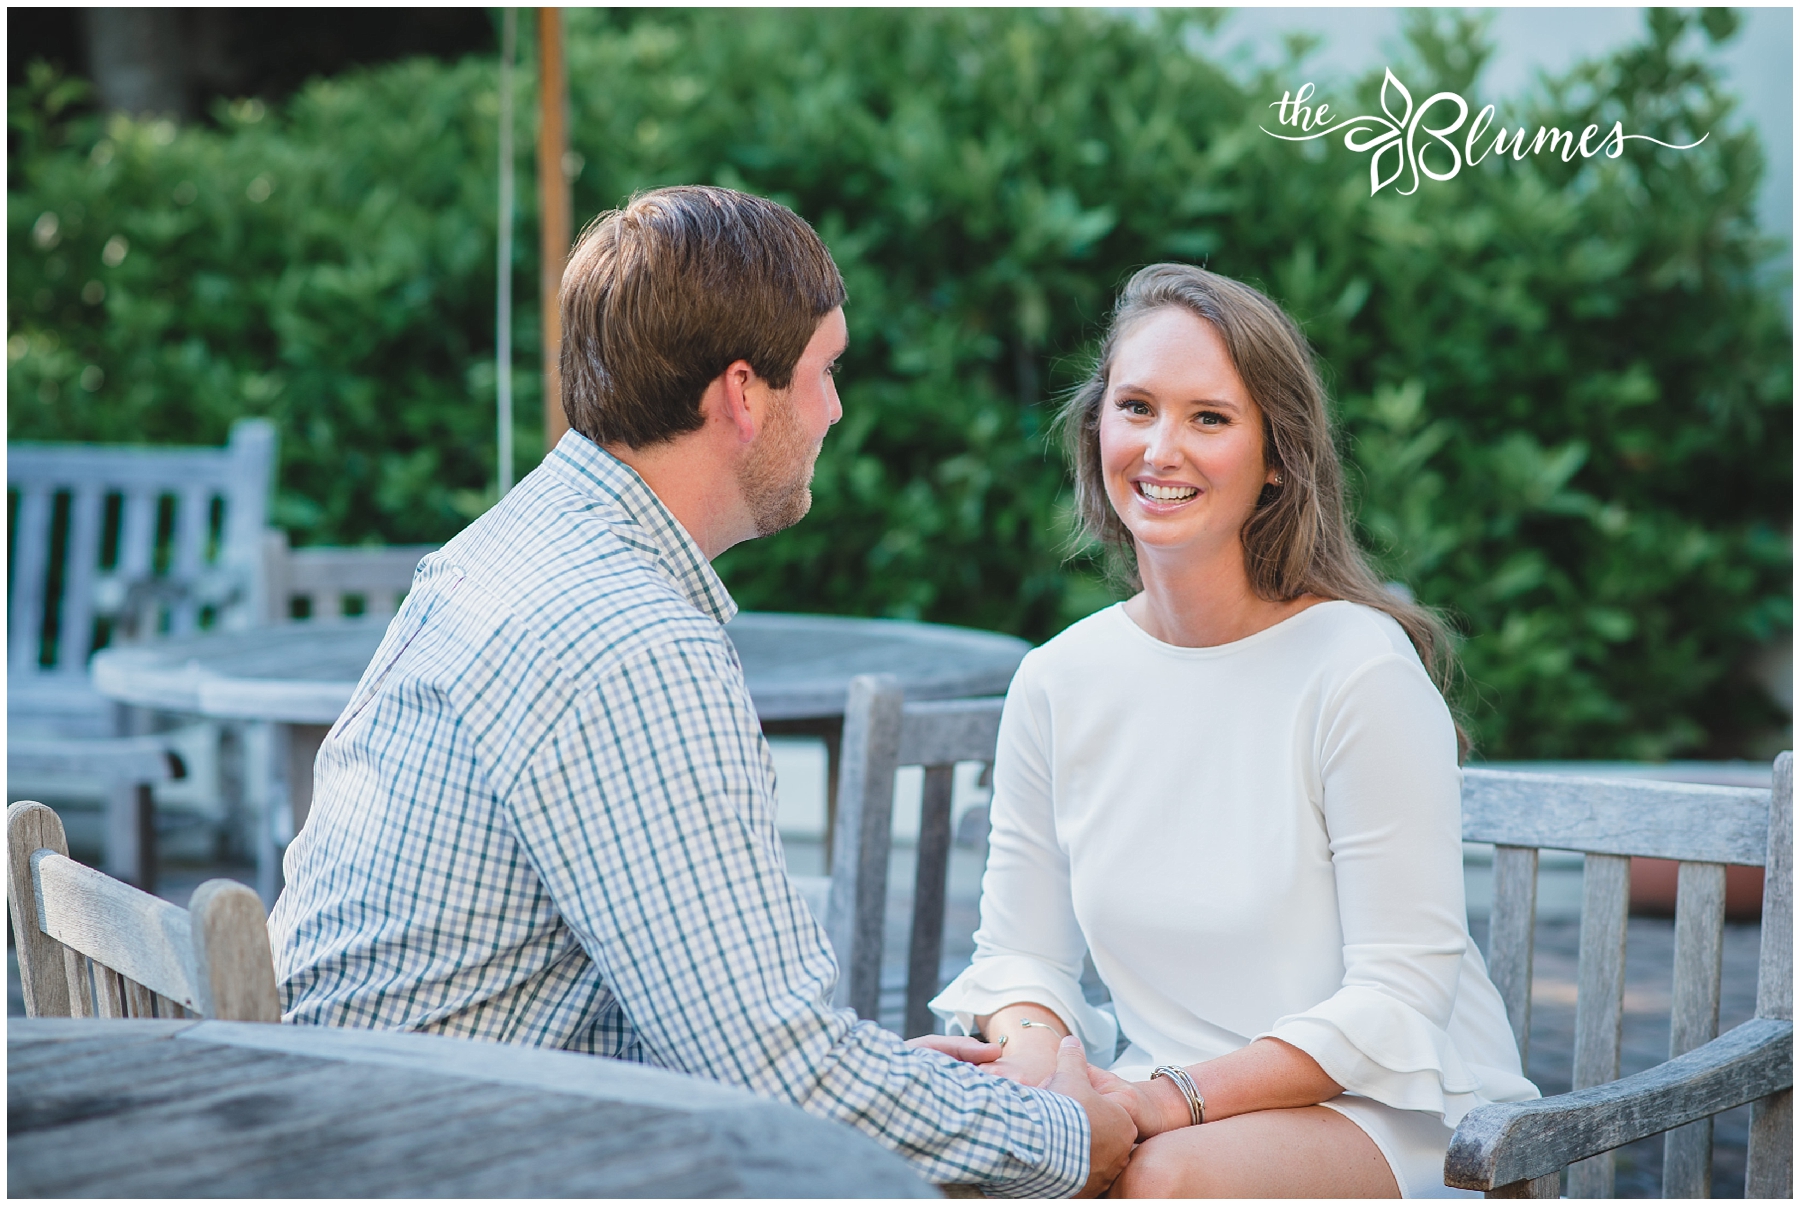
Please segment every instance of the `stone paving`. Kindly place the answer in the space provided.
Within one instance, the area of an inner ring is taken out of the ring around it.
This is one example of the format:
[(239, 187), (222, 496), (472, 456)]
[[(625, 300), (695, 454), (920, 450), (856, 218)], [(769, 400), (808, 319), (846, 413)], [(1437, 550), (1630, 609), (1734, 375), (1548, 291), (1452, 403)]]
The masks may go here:
[[(1553, 907), (1537, 927), (1529, 1075), (1547, 1095), (1569, 1088), (1572, 1059), (1578, 920)], [(1674, 925), (1663, 919), (1633, 918), (1629, 924), (1622, 1066), (1627, 1075), (1666, 1060)], [(943, 976), (947, 980), (965, 966), (972, 953), (982, 859), (980, 851), (959, 847), (952, 851)], [(889, 914), (884, 979), (883, 1022), (891, 1026), (899, 1023), (913, 868), (912, 849), (899, 846), (891, 863)], [(1759, 944), (1757, 925), (1727, 925), (1724, 950), (1724, 987), (1720, 1023), (1722, 1031), (1753, 1016)], [(1715, 1134), (1714, 1196), (1742, 1197), (1748, 1106), (1718, 1116)], [(1655, 1137), (1619, 1150), (1617, 1191), (1620, 1197), (1659, 1197), (1662, 1138)], [(254, 870), (236, 866), (178, 866), (169, 868), (160, 894), (181, 905), (201, 881), (221, 874), (248, 881)], [(790, 868), (800, 874), (819, 874), (823, 856), (818, 842), (792, 836), (784, 838)], [(15, 960), (9, 944), (7, 1014), (23, 1015)], [(1567, 883), (1541, 884), (1541, 900), (1580, 899)], [(1472, 935), (1485, 949), (1486, 919), (1478, 915), (1471, 920)], [(1482, 900), (1481, 884), (1471, 881), (1470, 900)], [(1564, 868), (1564, 880), (1572, 873), (1578, 884), (1579, 868)], [(1090, 987), (1095, 999), (1104, 999), (1097, 981)]]

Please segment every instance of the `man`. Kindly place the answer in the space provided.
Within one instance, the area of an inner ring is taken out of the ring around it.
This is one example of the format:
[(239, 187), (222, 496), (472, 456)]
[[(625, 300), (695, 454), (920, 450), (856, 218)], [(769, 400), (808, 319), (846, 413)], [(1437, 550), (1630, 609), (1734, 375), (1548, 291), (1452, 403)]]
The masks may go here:
[(799, 217), (769, 201), (714, 187), (649, 192), (592, 225), (572, 253), (562, 285), (564, 407), (573, 430), (503, 501), (422, 565), (412, 591), (320, 754), (310, 820), (286, 855), (288, 886), (270, 920), (288, 1022), (405, 1029), (593, 1052), (732, 1082), (860, 1128), (906, 1156), (930, 1179), (1037, 1197), (1103, 1188), (1122, 1165), (1136, 1132), (1122, 1110), (1093, 1092), (1080, 1046), (1071, 1042), (1047, 1091), (1017, 1086), (943, 1054), (991, 1060), (995, 1051), (965, 1038), (913, 1046), (829, 1003), (838, 969), (822, 930), (787, 879), (776, 829), (774, 769), (724, 624), (736, 609), (708, 562), (737, 543), (793, 525), (809, 510), (811, 470), (827, 429), (842, 415), (831, 373), (846, 344), (843, 283), (824, 245)]

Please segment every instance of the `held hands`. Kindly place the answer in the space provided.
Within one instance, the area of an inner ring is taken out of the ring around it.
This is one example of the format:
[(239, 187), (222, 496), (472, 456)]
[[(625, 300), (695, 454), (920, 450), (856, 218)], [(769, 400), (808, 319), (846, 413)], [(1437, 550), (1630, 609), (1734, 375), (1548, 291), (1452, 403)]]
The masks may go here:
[(1057, 1052), (1056, 1071), (1038, 1087), (1070, 1097), (1086, 1111), (1090, 1126), (1090, 1177), (1077, 1196), (1094, 1197), (1104, 1193), (1125, 1167), (1137, 1139), (1137, 1124), (1120, 1102), (1100, 1092), (1094, 1077), (1111, 1075), (1088, 1064), (1081, 1041), (1072, 1035), (1062, 1039)]
[(1078, 1196), (1093, 1197), (1103, 1194), (1123, 1169), (1138, 1138), (1139, 1122), (1131, 1110), (1145, 1108), (1136, 1100), (1136, 1091), (1142, 1088), (1088, 1064), (1079, 1038), (1065, 1036), (1054, 1049), (1049, 1072), (1030, 1077), (1027, 1064), (1042, 1065), (1038, 1053), (1003, 1056), (1006, 1047), (968, 1037), (926, 1035), (906, 1040), (908, 1046), (932, 1050), (981, 1067), (983, 1071), (1069, 1097), (1082, 1107), (1090, 1124), (1090, 1177)]
[(1016, 1041), (1009, 1044), (989, 1042), (971, 1037), (928, 1034), (906, 1040), (907, 1046), (937, 1051), (960, 1061), (980, 1067), (982, 1071), (1013, 1082), (1034, 1087), (1040, 1086), (1056, 1072), (1057, 1035), (1049, 1034), (1048, 1041)]
[(1143, 1082), (1127, 1081), (1109, 1071), (1090, 1066), (1089, 1075), (1094, 1088), (1104, 1097), (1120, 1106), (1128, 1114), (1137, 1130), (1137, 1138), (1141, 1142), (1163, 1132), (1187, 1126), (1191, 1121), (1186, 1101), (1165, 1077)]

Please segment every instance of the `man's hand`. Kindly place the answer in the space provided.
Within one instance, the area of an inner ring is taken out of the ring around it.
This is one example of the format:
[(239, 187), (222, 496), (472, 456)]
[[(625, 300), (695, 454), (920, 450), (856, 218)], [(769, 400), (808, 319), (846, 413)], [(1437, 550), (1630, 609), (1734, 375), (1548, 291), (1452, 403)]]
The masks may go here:
[(1096, 1090), (1080, 1039), (1072, 1035), (1062, 1039), (1057, 1058), (1057, 1069), (1040, 1087), (1069, 1097), (1082, 1106), (1089, 1119), (1091, 1136), (1090, 1177), (1077, 1196), (1096, 1197), (1105, 1191), (1124, 1168), (1137, 1138), (1137, 1125), (1120, 1103)]
[(937, 1051), (960, 1061), (978, 1065), (989, 1064), (1001, 1057), (1003, 1050), (1001, 1045), (965, 1036), (953, 1036), (929, 1034), (905, 1040), (906, 1046)]

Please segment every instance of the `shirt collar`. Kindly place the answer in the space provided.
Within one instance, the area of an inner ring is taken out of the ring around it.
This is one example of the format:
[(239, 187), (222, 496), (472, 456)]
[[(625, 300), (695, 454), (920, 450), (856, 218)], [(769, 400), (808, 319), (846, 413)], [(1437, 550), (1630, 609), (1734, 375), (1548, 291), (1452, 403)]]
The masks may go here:
[(603, 497), (617, 504), (623, 523), (636, 530), (619, 534), (648, 554), (670, 580), (682, 590), (695, 607), (725, 625), (735, 616), (738, 607), (697, 543), (635, 470), (574, 430), (566, 432), (544, 463), (555, 475), (583, 493)]

